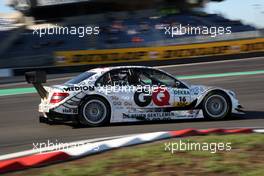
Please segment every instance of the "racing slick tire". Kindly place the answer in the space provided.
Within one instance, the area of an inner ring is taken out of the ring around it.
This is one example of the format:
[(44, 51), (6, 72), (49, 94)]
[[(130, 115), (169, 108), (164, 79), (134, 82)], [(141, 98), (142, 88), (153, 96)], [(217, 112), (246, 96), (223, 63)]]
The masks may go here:
[(212, 120), (220, 120), (228, 118), (231, 114), (231, 111), (232, 107), (230, 99), (226, 93), (219, 91), (212, 91), (205, 96), (203, 101), (202, 106), (203, 113), (205, 118)]
[(82, 125), (89, 126), (101, 126), (106, 124), (109, 123), (111, 110), (109, 103), (103, 98), (99, 97), (89, 97), (82, 101), (82, 102), (79, 109), (79, 121)]

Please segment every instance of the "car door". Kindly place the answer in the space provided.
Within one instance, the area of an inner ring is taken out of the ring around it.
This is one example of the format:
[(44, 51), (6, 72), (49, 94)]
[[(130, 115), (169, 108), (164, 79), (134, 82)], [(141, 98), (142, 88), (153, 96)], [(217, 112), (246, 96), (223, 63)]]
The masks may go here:
[(107, 96), (112, 108), (112, 121), (115, 122), (120, 122), (125, 121), (123, 117), (133, 106), (133, 104), (131, 100), (133, 99), (133, 87), (131, 84), (131, 76), (130, 69), (126, 68), (122, 68), (118, 69), (115, 69), (108, 72), (101, 76), (96, 83), (96, 86), (100, 87), (102, 93), (103, 91), (106, 97)]
[[(149, 103), (149, 106), (152, 107), (156, 108), (158, 107), (162, 108), (169, 107), (174, 107), (174, 109), (183, 109), (191, 103), (191, 97), (189, 89), (185, 84), (179, 81), (166, 73), (159, 70), (153, 69), (151, 69), (147, 68), (149, 69), (144, 69), (136, 71), (139, 82), (142, 85), (150, 85), (151, 87), (152, 93), (151, 97), (152, 103)], [(147, 102), (144, 104), (143, 105), (147, 105)]]

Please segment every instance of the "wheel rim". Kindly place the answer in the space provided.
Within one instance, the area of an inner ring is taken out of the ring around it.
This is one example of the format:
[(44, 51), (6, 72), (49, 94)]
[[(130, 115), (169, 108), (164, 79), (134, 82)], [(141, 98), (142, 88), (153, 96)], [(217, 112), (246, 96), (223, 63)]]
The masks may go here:
[(106, 112), (107, 110), (105, 104), (99, 100), (92, 100), (90, 101), (89, 101), (84, 105), (83, 112), (84, 117), (87, 121), (88, 122), (92, 124), (98, 124), (102, 122), (106, 117)]
[(227, 111), (228, 107), (226, 99), (222, 96), (218, 95), (213, 95), (211, 96), (206, 100), (205, 105), (205, 109), (208, 115), (209, 115), (214, 118), (222, 118), (223, 116)]

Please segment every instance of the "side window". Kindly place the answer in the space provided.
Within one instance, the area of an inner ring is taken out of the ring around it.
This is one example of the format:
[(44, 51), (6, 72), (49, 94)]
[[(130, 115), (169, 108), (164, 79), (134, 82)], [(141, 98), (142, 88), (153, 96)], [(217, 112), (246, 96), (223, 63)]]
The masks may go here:
[(143, 70), (138, 70), (135, 72), (136, 76), (137, 77), (140, 84), (145, 85), (155, 85), (159, 86), (163, 85), (167, 87), (176, 87), (176, 80), (173, 78), (169, 76), (162, 72), (150, 69), (145, 69)]
[(142, 83), (144, 85), (152, 85), (152, 81), (148, 76), (147, 78), (147, 74), (146, 76), (142, 71), (140, 74), (139, 72), (138, 78), (141, 84)]
[(150, 71), (149, 75), (150, 74), (152, 78), (157, 80), (160, 83), (166, 86), (171, 87), (176, 87), (176, 83), (175, 79), (174, 79), (171, 77), (162, 72), (154, 70), (148, 70)]
[(109, 72), (105, 74), (99, 78), (96, 82), (96, 86), (102, 86), (111, 85), (111, 80), (110, 73)]
[(105, 74), (97, 80), (96, 85), (99, 86), (111, 85), (113, 86), (117, 85), (121, 86), (130, 85), (130, 70), (128, 69), (119, 69), (117, 70), (113, 70)]
[(119, 85), (119, 86), (123, 86), (130, 85), (130, 73), (129, 69), (120, 69), (116, 70), (110, 71), (111, 83), (112, 86)]
[(65, 84), (77, 84), (83, 81), (84, 81), (84, 80), (89, 78), (95, 74), (94, 72), (83, 72), (85, 73), (81, 73), (81, 74), (66, 82)]

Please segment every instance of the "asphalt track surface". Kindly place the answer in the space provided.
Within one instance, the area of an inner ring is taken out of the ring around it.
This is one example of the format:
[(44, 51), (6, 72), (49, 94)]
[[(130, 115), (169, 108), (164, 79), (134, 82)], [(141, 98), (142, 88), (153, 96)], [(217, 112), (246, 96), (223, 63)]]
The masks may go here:
[[(0, 155), (34, 148), (33, 143), (50, 141), (65, 142), (122, 135), (147, 132), (174, 130), (189, 128), (196, 128), (200, 129), (213, 128), (250, 127), (264, 127), (264, 74), (251, 75), (231, 76), (211, 78), (193, 79), (185, 81), (192, 84), (200, 84), (217, 86), (233, 90), (235, 91), (241, 103), (245, 108), (247, 114), (224, 121), (207, 121), (201, 120), (197, 121), (189, 120), (180, 120), (171, 122), (153, 123), (119, 124), (112, 125), (105, 127), (97, 127), (75, 128), (67, 124), (55, 125), (40, 124), (38, 121), (38, 115), (37, 108), (41, 98), (36, 94), (27, 94), (7, 96), (0, 96)], [(221, 62), (201, 63), (188, 65), (172, 66), (163, 66), (162, 69), (175, 75), (188, 75), (207, 74), (233, 72), (238, 72), (264, 70), (264, 57), (258, 58), (251, 58), (232, 61)], [(23, 82), (16, 84), (1, 84), (0, 89), (24, 87), (31, 87)], [(57, 79), (57, 77), (47, 84), (58, 84), (66, 81), (63, 79)], [(64, 78), (64, 75), (59, 76)]]

